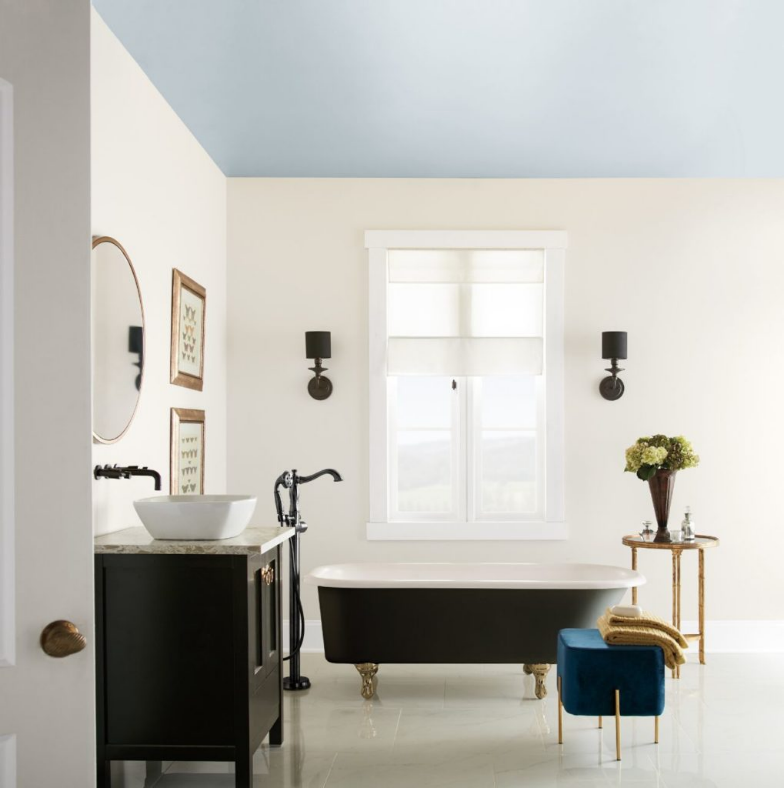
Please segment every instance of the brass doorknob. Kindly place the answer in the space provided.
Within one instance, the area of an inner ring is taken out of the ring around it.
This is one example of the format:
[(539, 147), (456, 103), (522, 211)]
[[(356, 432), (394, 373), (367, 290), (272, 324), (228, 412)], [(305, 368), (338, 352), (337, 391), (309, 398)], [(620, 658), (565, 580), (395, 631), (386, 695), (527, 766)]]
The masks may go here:
[(46, 654), (52, 657), (61, 658), (74, 654), (84, 649), (87, 643), (86, 638), (73, 623), (65, 620), (59, 620), (51, 623), (45, 627), (41, 634), (40, 641), (41, 647)]

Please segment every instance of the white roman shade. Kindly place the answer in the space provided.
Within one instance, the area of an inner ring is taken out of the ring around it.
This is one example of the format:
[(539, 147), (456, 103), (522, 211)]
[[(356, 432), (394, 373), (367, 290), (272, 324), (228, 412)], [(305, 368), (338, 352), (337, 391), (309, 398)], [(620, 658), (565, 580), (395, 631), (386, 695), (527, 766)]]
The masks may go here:
[(543, 374), (544, 254), (542, 250), (430, 250), (389, 250), (388, 255), (388, 323), (387, 374), (391, 376), (413, 375), (473, 376)]

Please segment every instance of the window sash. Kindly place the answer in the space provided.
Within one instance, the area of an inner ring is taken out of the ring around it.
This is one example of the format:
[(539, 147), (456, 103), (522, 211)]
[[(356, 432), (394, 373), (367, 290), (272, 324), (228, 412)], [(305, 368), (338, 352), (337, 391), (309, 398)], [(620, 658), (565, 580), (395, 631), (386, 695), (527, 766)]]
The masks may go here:
[[(485, 512), (482, 508), (483, 465), (482, 450), (482, 432), (487, 431), (502, 431), (503, 428), (485, 428), (482, 422), (482, 378), (454, 378), (457, 386), (453, 396), (450, 432), (452, 441), (451, 464), (451, 493), (452, 505), (449, 511), (441, 512), (417, 511), (401, 511), (399, 507), (399, 457), (398, 434), (401, 430), (397, 416), (397, 377), (387, 378), (389, 408), (388, 413), (388, 469), (389, 522), (448, 522), (469, 523), (496, 522), (536, 522), (544, 519), (546, 494), (546, 449), (545, 432), (546, 424), (544, 380), (541, 376), (536, 379), (536, 426), (532, 428), (509, 427), (508, 431), (532, 434), (536, 439), (536, 509), (530, 512)], [(448, 431), (444, 428), (414, 428), (404, 427), (403, 431)]]
[[(465, 497), (460, 493), (465, 487), (465, 447), (463, 439), (466, 407), (463, 392), (464, 386), (459, 384), (451, 400), (450, 432), (451, 436), (451, 508), (447, 512), (401, 511), (399, 507), (399, 455), (398, 438), (399, 428), (397, 414), (397, 378), (390, 376), (387, 380), (388, 408), (387, 430), (388, 438), (388, 497), (389, 505), (388, 520), (396, 522), (412, 522), (425, 521), (440, 522), (465, 521), (466, 517)], [(443, 428), (413, 428), (405, 427), (405, 431), (447, 431)]]
[(485, 512), (482, 508), (483, 465), (482, 448), (482, 433), (486, 431), (501, 431), (502, 428), (485, 428), (482, 422), (482, 378), (473, 378), (469, 384), (472, 415), (470, 420), (469, 453), (469, 472), (471, 490), (468, 497), (469, 503), (469, 522), (533, 522), (545, 520), (546, 484), (546, 412), (545, 377), (539, 375), (536, 379), (536, 425), (532, 428), (523, 428), (511, 427), (508, 431), (533, 434), (536, 438), (536, 509), (531, 512)]

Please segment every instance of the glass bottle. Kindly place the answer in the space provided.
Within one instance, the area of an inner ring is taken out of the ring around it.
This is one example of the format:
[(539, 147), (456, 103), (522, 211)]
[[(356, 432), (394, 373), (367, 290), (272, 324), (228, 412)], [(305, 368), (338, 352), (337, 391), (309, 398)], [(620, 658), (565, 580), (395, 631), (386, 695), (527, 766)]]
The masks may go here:
[(652, 526), (652, 521), (647, 521), (647, 520), (643, 522), (643, 528), (640, 532), (640, 535), (643, 540), (647, 542), (653, 541), (654, 536), (655, 532)]
[(686, 511), (684, 517), (681, 528), (683, 541), (694, 541), (696, 537), (692, 515), (690, 507), (686, 507)]

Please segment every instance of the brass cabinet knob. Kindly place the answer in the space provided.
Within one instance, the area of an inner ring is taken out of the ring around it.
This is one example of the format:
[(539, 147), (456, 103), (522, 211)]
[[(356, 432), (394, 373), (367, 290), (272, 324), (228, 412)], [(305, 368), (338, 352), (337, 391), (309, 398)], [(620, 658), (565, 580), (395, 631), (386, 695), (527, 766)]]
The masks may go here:
[(273, 583), (274, 579), (274, 567), (268, 565), (261, 569), (261, 575), (263, 580), (268, 587)]
[(74, 654), (84, 649), (87, 642), (85, 637), (71, 621), (59, 620), (48, 624), (41, 633), (40, 642), (42, 650), (51, 657), (60, 658)]

